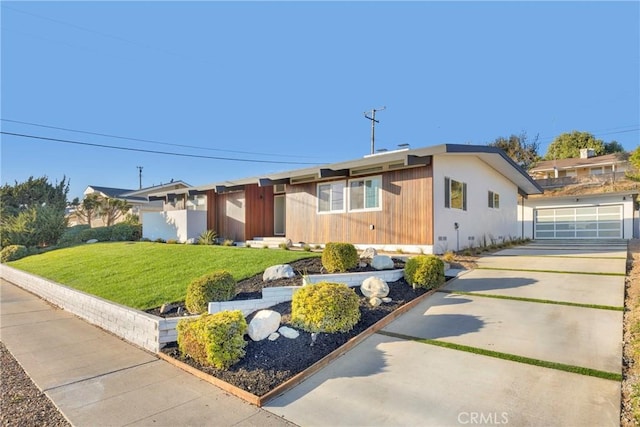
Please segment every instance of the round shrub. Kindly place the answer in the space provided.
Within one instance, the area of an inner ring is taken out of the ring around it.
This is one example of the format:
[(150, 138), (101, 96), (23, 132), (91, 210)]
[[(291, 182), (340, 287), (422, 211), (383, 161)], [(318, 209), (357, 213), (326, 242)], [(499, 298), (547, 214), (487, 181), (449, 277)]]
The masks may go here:
[(357, 251), (354, 245), (349, 243), (330, 242), (325, 245), (325, 248), (322, 253), (322, 265), (329, 273), (340, 272), (345, 272), (350, 269), (355, 268), (358, 264), (358, 256)]
[(2, 248), (0, 255), (0, 262), (4, 263), (21, 259), (29, 255), (29, 250), (25, 246), (21, 245), (12, 245)]
[(207, 311), (209, 302), (218, 301), (227, 301), (235, 296), (236, 288), (236, 281), (229, 272), (222, 270), (210, 273), (192, 281), (188, 286), (185, 300), (185, 304), (188, 311), (193, 314), (199, 314)]
[(110, 240), (115, 241), (135, 241), (139, 240), (142, 236), (142, 225), (138, 224), (123, 223), (119, 223), (110, 227), (111, 235)]
[(186, 355), (203, 365), (210, 366), (223, 370), (228, 368), (239, 361), (245, 354), (245, 349), (247, 342), (243, 339), (247, 329), (247, 324), (243, 314), (239, 309), (234, 311), (225, 311), (214, 314), (205, 314), (195, 320), (180, 320), (177, 325), (177, 342), (181, 354)]
[(291, 320), (294, 325), (308, 332), (324, 332), (328, 333), (343, 332), (348, 332), (357, 324), (360, 319), (359, 299), (354, 290), (343, 284), (327, 282), (320, 283), (304, 286), (293, 294)]
[(441, 285), (445, 282), (444, 269), (444, 264), (441, 259), (434, 255), (421, 255), (410, 258), (406, 263), (404, 270), (404, 277), (407, 282), (414, 286), (428, 289), (432, 289)]

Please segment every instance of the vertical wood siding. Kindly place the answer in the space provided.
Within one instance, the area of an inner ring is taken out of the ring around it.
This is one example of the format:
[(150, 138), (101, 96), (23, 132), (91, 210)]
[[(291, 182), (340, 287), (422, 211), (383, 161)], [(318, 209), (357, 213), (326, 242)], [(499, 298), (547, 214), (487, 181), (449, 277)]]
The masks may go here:
[(287, 237), (294, 242), (323, 243), (334, 241), (342, 241), (358, 244), (380, 244), (433, 245), (433, 235), (432, 166), (428, 166), (390, 172), (385, 172), (382, 176), (382, 211), (324, 214), (317, 214), (316, 183), (287, 185), (287, 210), (286, 215)]

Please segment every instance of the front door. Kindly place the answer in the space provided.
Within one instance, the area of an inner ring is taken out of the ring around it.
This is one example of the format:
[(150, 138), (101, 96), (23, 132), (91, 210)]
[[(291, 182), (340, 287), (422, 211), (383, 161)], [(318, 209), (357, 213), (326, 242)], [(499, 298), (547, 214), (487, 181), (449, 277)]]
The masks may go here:
[(284, 236), (286, 233), (286, 197), (285, 193), (280, 195), (274, 195), (274, 234), (277, 236)]

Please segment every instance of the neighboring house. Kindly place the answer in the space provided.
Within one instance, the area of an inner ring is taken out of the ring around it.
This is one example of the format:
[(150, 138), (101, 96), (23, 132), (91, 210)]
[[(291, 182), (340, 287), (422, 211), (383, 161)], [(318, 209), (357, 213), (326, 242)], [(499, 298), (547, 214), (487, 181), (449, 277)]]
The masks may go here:
[[(280, 236), (295, 243), (322, 244), (333, 241), (350, 242), (360, 248), (370, 247), (391, 251), (440, 253), (521, 237), (521, 228), (518, 223), (518, 207), (528, 195), (543, 193), (541, 189), (528, 174), (513, 162), (502, 150), (487, 146), (445, 144), (432, 147), (385, 152), (350, 161), (238, 180), (193, 187), (186, 194), (206, 194), (206, 218), (201, 230), (214, 229), (221, 238), (242, 242), (256, 238)], [(178, 229), (173, 222), (168, 222), (162, 236), (159, 228), (148, 230), (148, 218), (158, 214), (146, 214), (142, 235), (152, 239), (167, 236)], [(196, 227), (192, 228), (181, 236), (197, 236)]]
[[(89, 185), (84, 192), (85, 196), (92, 194), (97, 194), (102, 197), (123, 200), (131, 205), (130, 214), (139, 216), (142, 222), (142, 214), (146, 212), (156, 212), (163, 211), (164, 207), (163, 203), (160, 201), (149, 200), (149, 195), (161, 191), (174, 191), (190, 187), (189, 184), (182, 181), (173, 181), (169, 183), (138, 189), (138, 190)], [(97, 227), (107, 225), (98, 217), (92, 220), (92, 226)], [(124, 220), (124, 215), (115, 222), (120, 222)], [(79, 222), (74, 213), (75, 221)]]
[(525, 237), (536, 239), (630, 239), (639, 236), (638, 203), (639, 188), (637, 183), (627, 180), (626, 173), (630, 168), (627, 153), (617, 153), (601, 156), (593, 156), (593, 150), (582, 149), (580, 158), (544, 161), (539, 163), (529, 171), (536, 181), (546, 192), (540, 196), (533, 196), (525, 200), (519, 215)]
[(574, 158), (542, 161), (537, 163), (534, 167), (529, 170), (529, 174), (540, 183), (544, 184), (543, 180), (553, 180), (557, 178), (556, 185), (567, 185), (590, 179), (594, 180), (613, 179), (624, 177), (625, 172), (630, 168), (627, 153), (616, 153), (600, 156), (594, 156), (594, 151), (591, 149), (582, 149), (581, 154), (579, 158)]

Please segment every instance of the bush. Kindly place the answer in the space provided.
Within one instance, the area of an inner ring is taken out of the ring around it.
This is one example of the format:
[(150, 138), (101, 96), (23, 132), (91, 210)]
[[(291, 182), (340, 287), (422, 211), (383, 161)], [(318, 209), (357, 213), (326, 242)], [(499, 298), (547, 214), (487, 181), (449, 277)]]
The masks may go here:
[(307, 244), (304, 244), (302, 247), (303, 251), (308, 252), (312, 251), (311, 250), (311, 246)]
[(446, 262), (451, 263), (455, 261), (455, 254), (451, 251), (446, 251), (443, 256), (443, 260)]
[(95, 228), (91, 228), (81, 231), (79, 235), (81, 241), (84, 242), (94, 239), (103, 242), (111, 240), (111, 231), (110, 227), (97, 227)]
[(90, 229), (90, 226), (87, 224), (81, 224), (69, 227), (68, 227), (63, 234), (58, 242), (58, 246), (69, 246), (81, 243), (82, 241), (80, 238), (80, 233), (85, 230)]
[(279, 244), (279, 248), (283, 250), (288, 250), (290, 249), (288, 244), (283, 242)]
[(357, 266), (358, 264), (358, 256), (357, 251), (354, 245), (349, 243), (330, 243), (325, 244), (325, 248), (322, 253), (322, 265), (329, 273), (340, 272), (344, 272)]
[(178, 244), (178, 241), (175, 239), (170, 239), (165, 243), (170, 244)]
[(404, 276), (406, 281), (415, 287), (419, 287), (428, 289), (432, 289), (441, 285), (445, 282), (444, 269), (444, 262), (435, 255), (418, 255), (407, 260), (404, 270)]
[(203, 232), (202, 232), (198, 238), (198, 244), (201, 245), (214, 245), (217, 237), (217, 235), (216, 231), (210, 229)]
[(6, 247), (2, 248), (0, 255), (0, 262), (4, 263), (17, 260), (25, 257), (29, 255), (29, 251), (26, 246), (20, 245), (11, 245)]
[(212, 366), (218, 369), (227, 369), (241, 359), (246, 354), (244, 349), (247, 344), (244, 338), (247, 328), (247, 324), (243, 314), (239, 309), (234, 311), (225, 311), (214, 314), (205, 314), (195, 320), (180, 320), (177, 325), (177, 339), (179, 350), (183, 355), (187, 355), (203, 365)]
[(57, 209), (53, 207), (43, 206), (38, 206), (20, 212), (15, 216), (7, 216), (3, 218), (0, 226), (1, 246), (20, 245), (29, 247), (38, 246), (46, 246), (55, 245), (64, 233), (67, 227), (67, 221), (64, 215), (64, 210)]
[(292, 301), (291, 321), (294, 325), (308, 332), (324, 332), (328, 333), (343, 332), (348, 332), (357, 324), (360, 319), (359, 299), (354, 290), (343, 284), (327, 282), (321, 282), (316, 284), (306, 285), (295, 292)]
[(191, 282), (188, 286), (185, 300), (185, 304), (188, 311), (193, 314), (203, 313), (207, 311), (209, 302), (218, 301), (227, 301), (235, 296), (236, 288), (236, 281), (229, 272), (223, 270), (219, 270), (203, 276)]
[(111, 231), (110, 241), (138, 241), (142, 236), (142, 225), (138, 224), (123, 223), (119, 223), (109, 227)]

